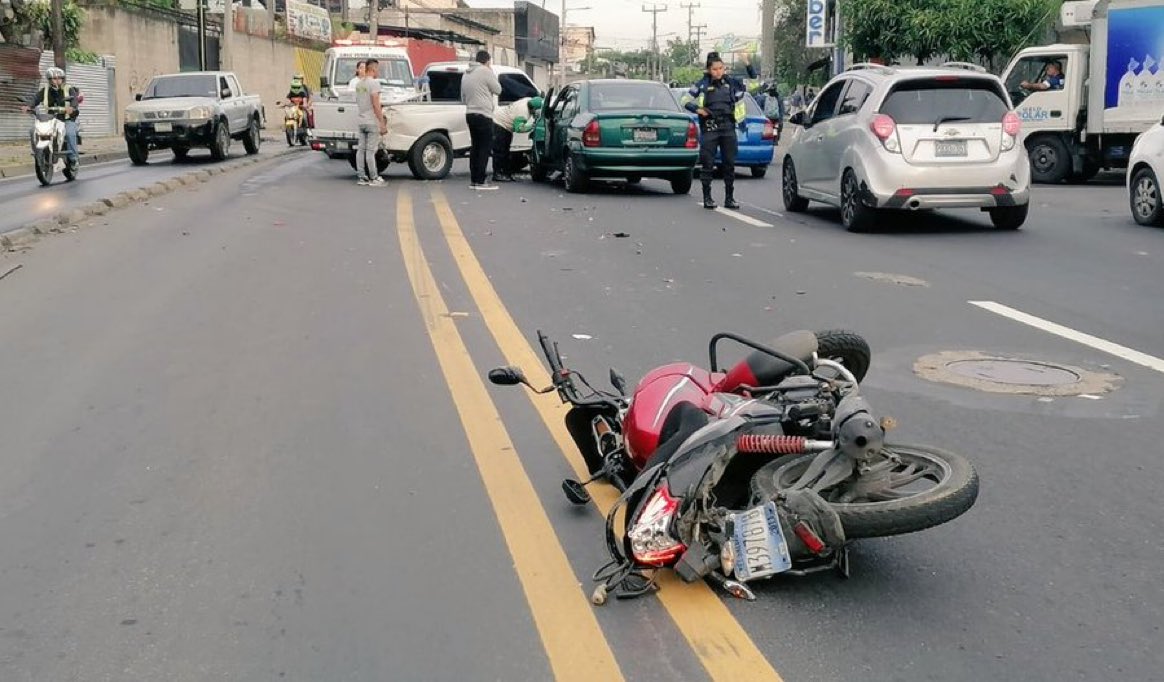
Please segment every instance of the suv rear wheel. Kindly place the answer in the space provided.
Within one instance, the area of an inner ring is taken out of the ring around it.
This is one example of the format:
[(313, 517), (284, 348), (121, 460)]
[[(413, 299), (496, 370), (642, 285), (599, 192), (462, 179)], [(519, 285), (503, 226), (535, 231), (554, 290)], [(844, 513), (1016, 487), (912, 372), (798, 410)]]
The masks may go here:
[(994, 226), (999, 229), (1016, 230), (1020, 228), (1024, 223), (1027, 217), (1029, 208), (1029, 203), (1018, 206), (1001, 207), (989, 209), (990, 218)]

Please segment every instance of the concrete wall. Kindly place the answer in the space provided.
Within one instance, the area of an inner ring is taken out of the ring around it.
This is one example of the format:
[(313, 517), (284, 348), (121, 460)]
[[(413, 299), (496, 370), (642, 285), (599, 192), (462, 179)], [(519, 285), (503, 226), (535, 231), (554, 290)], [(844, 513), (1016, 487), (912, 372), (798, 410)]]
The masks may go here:
[[(82, 31), (81, 48), (92, 52), (115, 55), (119, 130), (124, 117), (124, 108), (154, 75), (177, 72), (179, 68), (177, 25), (167, 18), (114, 7), (91, 6), (86, 9), (87, 23)], [(299, 71), (308, 76), (307, 83), (318, 83), (318, 73), (313, 82), (310, 72), (322, 62), (322, 53), (263, 36), (247, 35), (247, 22), (239, 18), (231, 44), (233, 69), (224, 63), (224, 68), (236, 71), (242, 86), (248, 94), (259, 94), (266, 109), (268, 128), (277, 128), (281, 123), (275, 102), (285, 96), (292, 75)]]

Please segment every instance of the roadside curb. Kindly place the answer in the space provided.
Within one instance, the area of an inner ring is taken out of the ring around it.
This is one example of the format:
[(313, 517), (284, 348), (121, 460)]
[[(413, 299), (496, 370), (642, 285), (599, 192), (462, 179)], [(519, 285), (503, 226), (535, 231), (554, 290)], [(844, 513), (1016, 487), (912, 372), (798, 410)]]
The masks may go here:
[(248, 156), (232, 159), (209, 167), (191, 171), (140, 187), (111, 195), (85, 205), (63, 211), (52, 216), (36, 220), (0, 234), (0, 251), (15, 251), (30, 248), (32, 244), (45, 235), (62, 232), (69, 228), (78, 226), (90, 219), (153, 198), (162, 196), (175, 190), (207, 182), (212, 178), (232, 171), (281, 158), (302, 151), (304, 147), (282, 149), (267, 157)]

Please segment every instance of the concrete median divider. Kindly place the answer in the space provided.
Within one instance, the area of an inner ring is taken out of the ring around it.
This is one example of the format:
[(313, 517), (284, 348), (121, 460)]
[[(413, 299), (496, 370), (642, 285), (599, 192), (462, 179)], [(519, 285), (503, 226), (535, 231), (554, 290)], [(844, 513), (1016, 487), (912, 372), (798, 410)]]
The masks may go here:
[(34, 221), (0, 234), (0, 249), (11, 251), (25, 249), (44, 235), (62, 231), (66, 228), (80, 225), (91, 218), (108, 214), (112, 210), (121, 209), (153, 198), (162, 196), (182, 188), (209, 181), (213, 177), (232, 171), (273, 160), (303, 151), (300, 147), (278, 151), (270, 156), (249, 156), (230, 160), (130, 190), (120, 192), (79, 207), (65, 210), (52, 216)]

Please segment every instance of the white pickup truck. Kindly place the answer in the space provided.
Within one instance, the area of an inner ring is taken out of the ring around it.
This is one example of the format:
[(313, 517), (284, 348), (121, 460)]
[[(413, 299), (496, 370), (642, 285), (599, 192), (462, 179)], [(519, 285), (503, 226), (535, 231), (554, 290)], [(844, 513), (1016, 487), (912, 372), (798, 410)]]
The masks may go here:
[[(448, 175), (455, 157), (466, 155), (471, 147), (464, 106), (460, 101), (460, 80), (470, 67), (467, 61), (431, 64), (426, 71), (422, 93), (415, 101), (401, 101), (384, 105), (388, 134), (383, 141), (383, 151), (377, 158), (381, 172), (386, 169), (389, 162), (407, 163), (414, 177), (427, 180), (442, 179)], [(315, 128), (311, 136), (314, 141), (322, 142), (321, 134), (338, 144), (332, 149), (316, 144), (334, 158), (347, 157), (355, 165), (354, 151), (357, 123), (357, 113), (353, 102), (325, 102), (315, 104)], [(493, 66), (503, 89), (497, 103), (504, 105), (522, 98), (538, 95), (538, 89), (524, 72), (513, 67)], [(523, 166), (531, 145), (528, 133), (515, 135), (511, 149), (518, 158), (511, 164), (514, 169)]]

